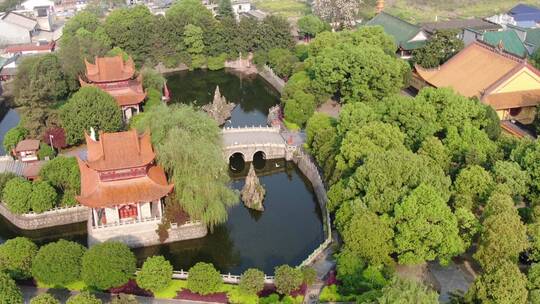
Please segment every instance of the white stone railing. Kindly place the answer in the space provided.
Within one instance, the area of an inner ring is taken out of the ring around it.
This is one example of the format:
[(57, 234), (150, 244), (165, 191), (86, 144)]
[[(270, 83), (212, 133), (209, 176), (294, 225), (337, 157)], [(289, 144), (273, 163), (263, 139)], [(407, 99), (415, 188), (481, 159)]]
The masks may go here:
[(114, 222), (101, 225), (94, 226), (91, 228), (96, 229), (101, 229), (108, 228), (112, 227), (125, 226), (142, 223), (154, 222), (161, 221), (161, 217), (152, 217), (148, 218), (145, 218), (128, 220), (124, 221), (116, 221)]
[(226, 127), (222, 129), (222, 133), (226, 134), (235, 133), (257, 132), (267, 132), (278, 133), (280, 132), (280, 128), (278, 127), (264, 126), (259, 125), (258, 127), (256, 126), (233, 127)]
[[(240, 275), (233, 275), (229, 273), (227, 274), (221, 274), (224, 283), (233, 284), (238, 284), (240, 281)], [(189, 273), (183, 270), (179, 270), (181, 271), (173, 271), (173, 279), (187, 280)], [(266, 284), (270, 284), (274, 283), (274, 276), (269, 276), (265, 275), (264, 280)]]
[(21, 214), (21, 216), (28, 217), (33, 217), (46, 215), (50, 215), (58, 213), (62, 213), (68, 211), (80, 209), (83, 210), (89, 210), (89, 208), (81, 205), (77, 205), (75, 206), (55, 207), (49, 210), (40, 213), (36, 213), (32, 211), (31, 211), (27, 213)]

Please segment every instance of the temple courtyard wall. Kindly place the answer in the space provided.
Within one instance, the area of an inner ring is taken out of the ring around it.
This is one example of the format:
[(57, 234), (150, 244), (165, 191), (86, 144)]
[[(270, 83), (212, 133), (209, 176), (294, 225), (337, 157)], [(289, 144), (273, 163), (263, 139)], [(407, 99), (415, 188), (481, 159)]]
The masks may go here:
[(78, 206), (62, 208), (58, 208), (38, 214), (37, 213), (15, 214), (10, 211), (4, 203), (0, 203), (0, 214), (10, 222), (17, 227), (24, 230), (35, 230), (83, 222), (88, 221), (89, 208), (82, 206)]
[(183, 225), (177, 226), (173, 224), (168, 231), (168, 237), (165, 241), (161, 242), (157, 233), (158, 224), (162, 221), (157, 220), (142, 222), (135, 224), (117, 225), (101, 228), (93, 228), (89, 219), (88, 224), (88, 246), (90, 246), (107, 241), (120, 241), (132, 248), (152, 246), (168, 243), (205, 237), (208, 232), (206, 226), (200, 222), (189, 222)]

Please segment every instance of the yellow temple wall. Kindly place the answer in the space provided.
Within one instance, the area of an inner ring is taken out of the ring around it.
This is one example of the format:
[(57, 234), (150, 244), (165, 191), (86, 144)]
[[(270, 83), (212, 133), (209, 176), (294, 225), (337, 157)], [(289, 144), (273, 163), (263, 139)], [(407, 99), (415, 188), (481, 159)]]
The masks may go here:
[(531, 90), (540, 89), (540, 77), (526, 67), (504, 82), (491, 93), (507, 93), (511, 92)]
[(509, 110), (500, 110), (496, 111), (498, 115), (500, 120), (515, 120), (520, 122), (521, 123), (525, 124), (529, 124), (533, 122), (535, 118), (536, 114), (536, 107), (532, 106), (534, 107), (523, 107), (521, 111), (518, 115), (514, 116), (510, 116)]

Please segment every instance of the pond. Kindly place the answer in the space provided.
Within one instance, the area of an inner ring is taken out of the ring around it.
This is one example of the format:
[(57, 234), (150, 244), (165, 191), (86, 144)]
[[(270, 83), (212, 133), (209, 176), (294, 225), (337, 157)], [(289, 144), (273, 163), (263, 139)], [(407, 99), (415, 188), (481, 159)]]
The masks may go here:
[[(248, 268), (256, 267), (271, 275), (275, 266), (283, 264), (298, 265), (324, 241), (323, 217), (312, 188), (309, 182), (293, 163), (282, 160), (269, 160), (255, 159), (256, 171), (266, 190), (266, 196), (264, 201), (265, 211), (258, 212), (247, 209), (241, 202), (229, 210), (229, 217), (226, 223), (217, 227), (204, 238), (136, 249), (134, 251), (141, 263), (147, 256), (163, 255), (172, 262), (175, 269), (187, 269), (199, 261), (212, 262), (221, 272), (239, 274)], [(247, 77), (223, 71), (194, 71), (166, 75), (174, 102), (182, 102), (189, 103), (195, 99), (198, 105), (212, 101), (215, 85), (219, 85), (222, 93), (228, 100), (238, 104), (229, 123), (234, 126), (255, 125), (265, 125), (268, 109), (279, 102), (279, 95), (260, 77)], [(36, 231), (22, 231), (0, 217), (0, 243), (15, 236), (26, 236), (42, 244), (62, 238), (76, 241), (86, 245), (86, 223), (58, 227)], [(229, 171), (232, 181), (232, 188), (241, 190), (250, 164), (235, 163), (231, 166), (241, 171)], [(16, 125), (19, 119), (9, 118), (15, 111), (8, 113), (0, 125), (2, 131), (4, 122)]]
[(212, 102), (216, 87), (219, 86), (220, 92), (229, 102), (233, 102), (237, 105), (233, 111), (230, 121), (225, 124), (225, 126), (251, 126), (266, 125), (266, 119), (270, 108), (280, 102), (279, 97), (279, 93), (258, 75), (245, 75), (223, 70), (215, 71), (198, 70), (194, 71), (185, 71), (177, 72), (166, 75), (167, 85), (171, 93), (171, 103), (181, 103), (192, 104), (198, 107)]
[(19, 123), (20, 119), (20, 117), (18, 113), (13, 109), (9, 109), (4, 115), (1, 119), (0, 124), (0, 155), (5, 155), (7, 151), (4, 151), (3, 145), (2, 143), (6, 132), (10, 129), (14, 127)]

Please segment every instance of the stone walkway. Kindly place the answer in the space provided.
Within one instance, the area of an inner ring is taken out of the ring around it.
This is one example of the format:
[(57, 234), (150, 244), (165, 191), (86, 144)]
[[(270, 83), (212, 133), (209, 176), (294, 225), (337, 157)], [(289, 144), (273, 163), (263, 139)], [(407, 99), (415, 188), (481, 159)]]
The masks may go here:
[(445, 267), (441, 266), (436, 262), (429, 262), (428, 267), (433, 276), (434, 276), (440, 287), (440, 292), (439, 301), (443, 303), (449, 302), (450, 298), (450, 293), (455, 293), (459, 291), (465, 293), (470, 285), (474, 280), (471, 275), (465, 272), (456, 264), (452, 262), (451, 264)]
[[(50, 293), (56, 298), (62, 302), (60, 303), (65, 303), (70, 296), (79, 293), (75, 291), (61, 290), (60, 289), (52, 290), (45, 289), (28, 286), (19, 286), (23, 294), (24, 302), (26, 304), (30, 303), (30, 299), (40, 294), (46, 293)], [(136, 296), (136, 298), (140, 304), (189, 304), (208, 303), (212, 302), (203, 302), (183, 300), (175, 300), (157, 299), (146, 297), (140, 297)], [(109, 294), (100, 293), (95, 295), (102, 300), (104, 304), (108, 304), (111, 299), (111, 295)]]
[(313, 284), (309, 286), (306, 292), (306, 296), (303, 303), (309, 304), (314, 303), (312, 304), (319, 303), (319, 295), (324, 286), (324, 282), (329, 272), (335, 268), (336, 264), (333, 256), (335, 252), (335, 247), (334, 245), (337, 239), (337, 232), (333, 231), (333, 241), (321, 254), (315, 261), (311, 266), (316, 270), (317, 274), (317, 281)]

